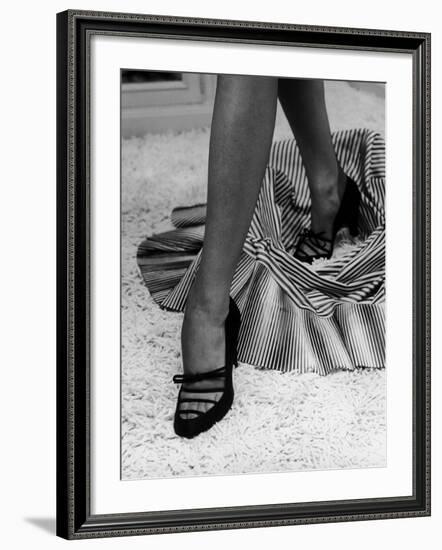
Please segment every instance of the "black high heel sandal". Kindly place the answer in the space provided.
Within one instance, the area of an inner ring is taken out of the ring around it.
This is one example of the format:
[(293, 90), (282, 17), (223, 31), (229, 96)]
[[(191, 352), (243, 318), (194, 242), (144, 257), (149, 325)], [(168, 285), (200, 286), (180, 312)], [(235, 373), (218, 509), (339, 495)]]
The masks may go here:
[[(210, 429), (213, 425), (224, 417), (231, 407), (234, 395), (233, 378), (233, 366), (238, 366), (237, 353), (238, 337), (241, 319), (239, 310), (234, 300), (230, 296), (229, 310), (225, 323), (225, 365), (221, 367), (205, 372), (193, 374), (177, 374), (173, 376), (173, 382), (182, 384), (179, 393), (174, 418), (174, 430), (177, 435), (189, 438), (193, 438), (202, 432)], [(210, 379), (221, 379), (220, 387), (194, 388), (185, 385), (194, 382)], [(195, 408), (182, 408), (181, 403), (197, 403), (200, 402), (214, 403), (207, 411), (201, 411)], [(192, 394), (216, 393), (223, 392), (221, 398), (217, 401), (203, 397), (185, 397), (185, 393)], [(189, 418), (189, 414), (195, 415)]]
[[(299, 260), (310, 264), (316, 259), (328, 259), (332, 256), (335, 238), (338, 231), (344, 227), (348, 227), (351, 236), (356, 236), (358, 233), (357, 220), (358, 222), (358, 213), (361, 197), (360, 193), (354, 180), (346, 175), (346, 184), (340, 207), (335, 218), (333, 226), (332, 239), (326, 238), (322, 232), (315, 232), (309, 228), (304, 229), (301, 233), (294, 255)], [(310, 253), (305, 252), (306, 245), (312, 251)]]

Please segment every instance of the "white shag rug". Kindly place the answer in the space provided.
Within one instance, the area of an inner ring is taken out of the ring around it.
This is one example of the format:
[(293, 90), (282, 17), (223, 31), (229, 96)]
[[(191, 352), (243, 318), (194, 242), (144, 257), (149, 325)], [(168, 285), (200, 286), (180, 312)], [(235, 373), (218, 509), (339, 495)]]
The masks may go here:
[[(173, 416), (178, 388), (172, 381), (173, 374), (182, 371), (180, 357), (180, 333), (182, 314), (163, 311), (154, 303), (138, 272), (136, 261), (137, 245), (148, 235), (170, 229), (170, 213), (173, 206), (205, 201), (209, 128), (177, 134), (150, 135), (123, 141), (122, 152), (122, 409), (122, 480), (129, 480), (180, 476), (283, 472), (298, 470), (382, 467), (386, 465), (386, 412), (385, 408), (386, 376), (385, 370), (364, 370), (337, 372), (324, 377), (312, 374), (281, 373), (241, 364), (235, 371), (235, 401), (227, 416), (209, 431), (190, 441), (176, 436), (173, 430)], [(365, 126), (384, 133), (383, 98), (341, 83), (330, 83), (327, 88), (327, 101), (333, 129)], [(288, 125), (279, 113), (274, 139), (291, 137)]]

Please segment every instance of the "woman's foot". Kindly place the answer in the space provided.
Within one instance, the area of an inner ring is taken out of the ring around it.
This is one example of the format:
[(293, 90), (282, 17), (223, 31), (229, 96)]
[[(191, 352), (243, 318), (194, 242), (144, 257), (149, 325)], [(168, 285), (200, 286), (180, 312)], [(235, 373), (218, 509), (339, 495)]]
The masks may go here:
[(310, 183), (311, 205), (311, 227), (303, 234), (295, 252), (295, 256), (302, 261), (306, 261), (317, 256), (328, 257), (331, 253), (333, 248), (334, 232), (334, 223), (339, 210), (345, 189), (347, 176), (339, 166), (337, 174), (325, 174), (315, 177), (315, 181)]
[[(229, 309), (229, 295), (225, 306), (222, 300), (204, 299), (194, 289), (190, 292), (187, 302), (181, 332), (181, 342), (183, 370), (185, 374), (192, 374), (203, 373), (225, 365), (225, 322)], [(218, 377), (184, 384), (182, 390), (182, 396), (190, 401), (181, 402), (181, 410), (194, 410), (205, 412), (220, 400), (223, 392), (224, 382), (223, 377)], [(198, 390), (206, 390), (212, 388), (218, 391), (204, 392), (203, 398), (212, 401), (196, 401), (203, 396)], [(189, 412), (188, 414), (182, 414), (183, 418), (194, 418), (198, 414)]]

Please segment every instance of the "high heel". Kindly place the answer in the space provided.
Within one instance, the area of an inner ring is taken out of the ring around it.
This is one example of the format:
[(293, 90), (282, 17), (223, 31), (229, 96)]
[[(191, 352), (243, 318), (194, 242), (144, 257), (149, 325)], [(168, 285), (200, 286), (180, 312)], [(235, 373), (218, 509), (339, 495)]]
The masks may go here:
[[(358, 235), (358, 214), (361, 197), (359, 190), (354, 180), (347, 176), (344, 194), (338, 211), (333, 224), (332, 237), (330, 239), (324, 236), (324, 232), (314, 232), (311, 228), (307, 228), (302, 231), (295, 251), (294, 256), (301, 261), (311, 264), (315, 259), (328, 259), (332, 256), (335, 238), (338, 231), (347, 226), (352, 237)], [(306, 245), (311, 251), (311, 253), (305, 252)]]
[(347, 176), (346, 177), (346, 186), (340, 207), (335, 219), (334, 224), (333, 235), (335, 236), (340, 229), (347, 226), (352, 237), (358, 235), (358, 216), (361, 199), (361, 194), (354, 180)]
[[(193, 374), (177, 374), (173, 376), (173, 382), (182, 384), (178, 396), (174, 419), (174, 430), (177, 435), (188, 438), (192, 438), (209, 429), (217, 422), (223, 418), (232, 406), (234, 394), (233, 379), (233, 366), (238, 366), (237, 351), (238, 337), (241, 319), (239, 310), (234, 300), (230, 297), (228, 314), (224, 324), (225, 330), (225, 364), (221, 367), (209, 371)], [(210, 379), (218, 379), (222, 381), (217, 387), (199, 388), (193, 388), (187, 384)], [(181, 403), (197, 403), (199, 402), (214, 403), (207, 411), (201, 411), (195, 408), (182, 408)], [(185, 393), (192, 394), (216, 393), (223, 391), (221, 398), (217, 401), (203, 397), (185, 397)], [(195, 416), (189, 418), (189, 413)]]

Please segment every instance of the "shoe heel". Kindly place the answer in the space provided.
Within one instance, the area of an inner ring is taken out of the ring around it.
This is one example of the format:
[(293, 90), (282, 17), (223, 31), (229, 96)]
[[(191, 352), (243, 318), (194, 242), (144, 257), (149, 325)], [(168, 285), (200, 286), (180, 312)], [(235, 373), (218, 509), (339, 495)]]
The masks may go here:
[(234, 373), (234, 369), (232, 369), (231, 378), (232, 390), (233, 396), (233, 398), (236, 392), (236, 375)]
[(232, 364), (234, 368), (238, 367), (238, 352), (237, 347), (238, 341), (237, 332), (236, 332), (232, 340)]
[(238, 365), (238, 339), (240, 327), (241, 320), (241, 316), (238, 308), (233, 298), (230, 298), (231, 325), (230, 327), (231, 331), (231, 340), (232, 348), (231, 355), (232, 365), (236, 368)]
[(358, 220), (360, 201), (360, 194), (356, 187), (352, 193), (352, 207), (348, 211), (348, 225), (350, 234), (354, 237), (358, 234)]
[(348, 227), (351, 236), (355, 237), (358, 233), (358, 219), (360, 200), (360, 192), (355, 182), (351, 178), (347, 177), (347, 183), (343, 199), (335, 221), (334, 235), (343, 227)]
[(352, 237), (355, 237), (359, 233), (358, 226), (358, 222), (359, 200), (359, 196), (353, 203), (352, 209), (347, 211), (347, 218), (344, 225), (347, 225), (349, 232)]
[(349, 230), (350, 234), (352, 237), (356, 237), (358, 235), (359, 231), (357, 225), (358, 224), (352, 224), (354, 225), (349, 225)]

